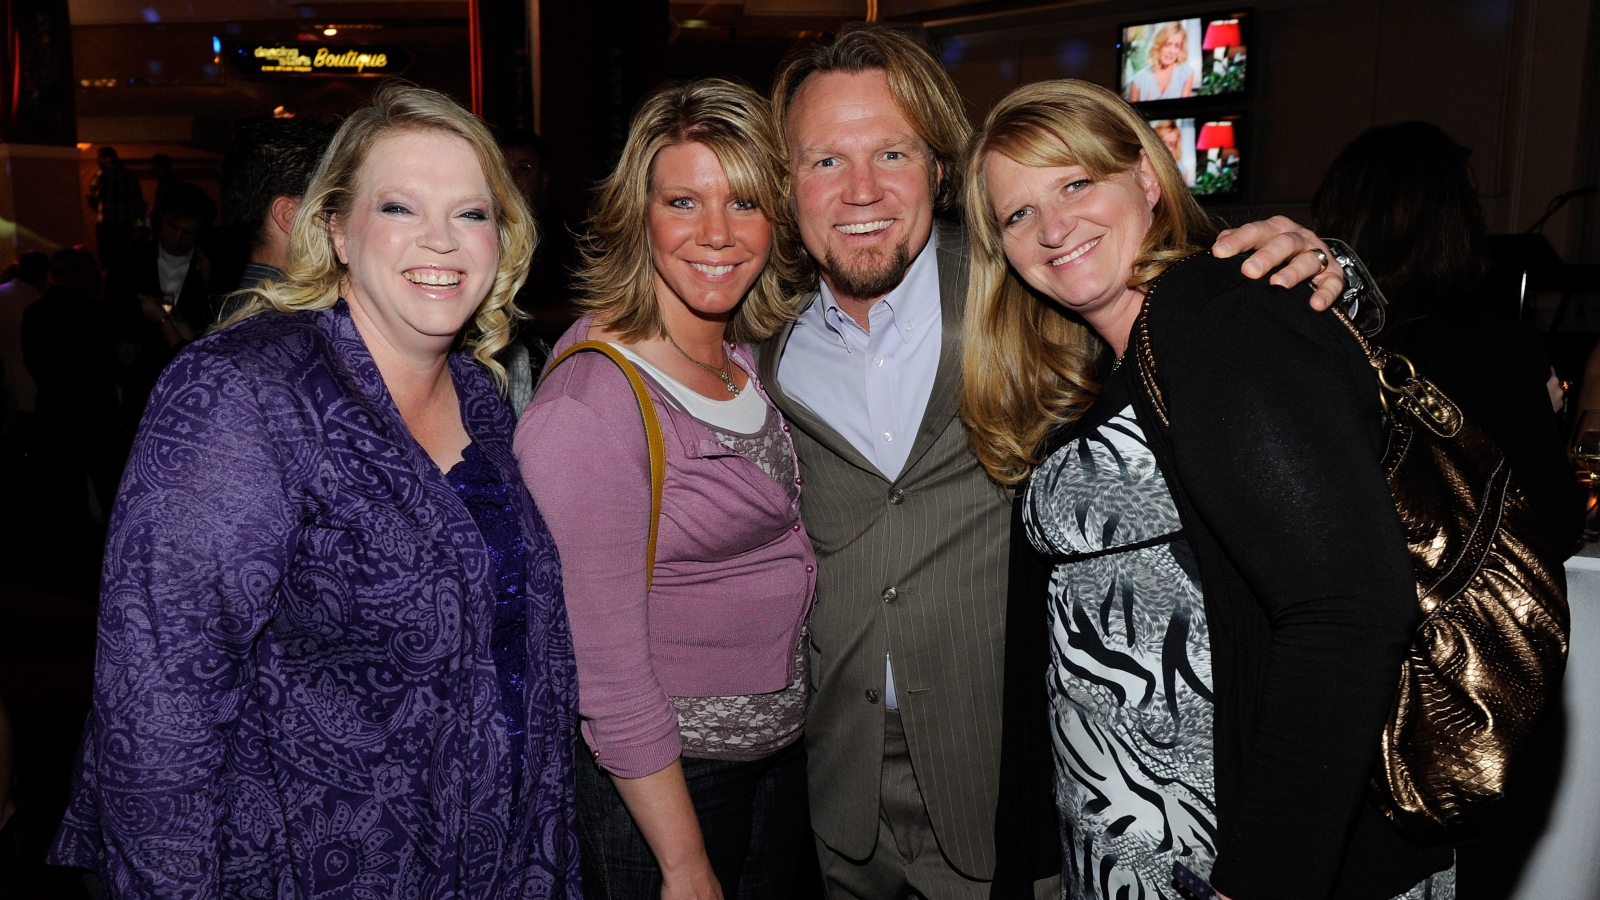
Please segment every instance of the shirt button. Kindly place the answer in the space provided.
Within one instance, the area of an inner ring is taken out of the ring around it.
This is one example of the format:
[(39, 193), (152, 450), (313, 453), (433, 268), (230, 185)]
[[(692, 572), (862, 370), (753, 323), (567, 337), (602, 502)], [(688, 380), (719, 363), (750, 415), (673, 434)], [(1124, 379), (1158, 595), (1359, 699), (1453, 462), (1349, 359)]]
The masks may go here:
[(914, 325), (907, 325), (905, 329), (906, 333), (910, 333), (914, 331)]
[(878, 703), (879, 699), (879, 692), (870, 688), (865, 691), (865, 696), (868, 702), (872, 704)]
[(786, 433), (790, 432), (790, 426), (786, 423), (782, 425), (782, 430)]
[(794, 480), (795, 485), (803, 485), (803, 477), (798, 476)]
[(877, 367), (882, 367), (884, 361), (882, 357), (878, 357), (873, 361)]
[(799, 524), (794, 524), (791, 528), (791, 532), (797, 532), (801, 529)]
[(810, 564), (805, 566), (805, 570), (808, 574), (815, 572), (815, 566)]
[(892, 437), (892, 433), (885, 431), (882, 436), (885, 442), (891, 442), (893, 438)]
[(898, 598), (898, 592), (896, 587), (891, 586), (887, 588), (882, 592), (881, 596), (884, 602), (892, 603)]
[(904, 499), (904, 493), (901, 489), (895, 488), (890, 491), (888, 495), (888, 501), (894, 505), (900, 505)]

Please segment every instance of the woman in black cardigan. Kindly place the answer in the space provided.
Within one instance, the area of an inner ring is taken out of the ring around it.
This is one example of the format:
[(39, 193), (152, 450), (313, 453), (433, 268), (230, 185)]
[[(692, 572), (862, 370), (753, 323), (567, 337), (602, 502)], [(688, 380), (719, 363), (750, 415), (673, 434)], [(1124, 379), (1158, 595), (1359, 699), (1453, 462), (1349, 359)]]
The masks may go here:
[[(1404, 539), (1380, 466), (1383, 436), (1376, 378), (1344, 325), (1241, 275), (1236, 265), (1202, 254), (1210, 229), (1157, 137), (1116, 95), (1084, 82), (1058, 81), (1025, 86), (997, 105), (975, 143), (969, 166), (967, 213), (975, 244), (965, 336), (964, 410), (978, 455), (998, 482), (1017, 486), (1018, 517), (1008, 658), (1001, 831), (1013, 830), (996, 884), (1013, 880), (1006, 866), (1031, 868), (1025, 823), (1032, 762), (1052, 757), (1064, 894), (1068, 898), (1175, 897), (1174, 878), (1191, 872), (1230, 900), (1449, 898), (1455, 893), (1451, 849), (1407, 843), (1364, 798), (1402, 660), (1420, 614)], [(1139, 316), (1146, 316), (1162, 407), (1124, 356)]]

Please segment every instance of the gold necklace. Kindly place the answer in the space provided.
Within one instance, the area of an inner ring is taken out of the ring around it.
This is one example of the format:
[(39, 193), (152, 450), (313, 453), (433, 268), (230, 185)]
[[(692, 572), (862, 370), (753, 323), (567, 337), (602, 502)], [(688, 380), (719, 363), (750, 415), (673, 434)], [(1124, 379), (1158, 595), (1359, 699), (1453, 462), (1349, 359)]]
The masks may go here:
[(741, 391), (732, 378), (730, 361), (726, 351), (724, 351), (720, 369), (706, 365), (686, 352), (675, 340), (669, 332), (662, 329), (669, 341), (676, 350), (692, 363), (709, 373), (719, 378), (724, 384), (729, 393), (738, 396)]

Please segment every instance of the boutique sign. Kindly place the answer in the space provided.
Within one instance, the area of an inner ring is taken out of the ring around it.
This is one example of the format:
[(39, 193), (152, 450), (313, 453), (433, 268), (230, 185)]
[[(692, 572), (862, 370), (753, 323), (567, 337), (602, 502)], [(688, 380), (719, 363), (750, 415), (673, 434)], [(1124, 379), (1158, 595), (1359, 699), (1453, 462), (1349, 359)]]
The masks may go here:
[(344, 47), (291, 43), (275, 44), (248, 44), (235, 47), (231, 55), (235, 66), (246, 76), (273, 77), (303, 75), (353, 77), (371, 77), (393, 75), (403, 72), (411, 63), (410, 53), (400, 46), (376, 46)]

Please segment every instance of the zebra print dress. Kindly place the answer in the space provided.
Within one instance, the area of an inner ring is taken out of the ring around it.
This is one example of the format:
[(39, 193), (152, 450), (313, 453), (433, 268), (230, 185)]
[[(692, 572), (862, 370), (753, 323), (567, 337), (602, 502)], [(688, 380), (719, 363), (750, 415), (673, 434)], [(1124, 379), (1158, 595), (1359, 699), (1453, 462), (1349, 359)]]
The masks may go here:
[[(1113, 369), (1095, 406), (1052, 447), (1029, 479), (1022, 507), (1029, 544), (1055, 562), (1048, 587), (1047, 618), (1051, 649), (1048, 689), (1056, 772), (1055, 796), (1063, 828), (1063, 900), (1185, 900), (1189, 895), (1174, 887), (1174, 862), (1209, 880), (1216, 840), (1210, 644), (1198, 566), (1183, 533), (1174, 500), (1130, 404), (1133, 375)], [(1392, 900), (1455, 900), (1455, 867), (1423, 880)]]
[(1072, 900), (1133, 900), (1181, 897), (1172, 886), (1173, 861), (1179, 861), (1202, 877), (1208, 877), (1215, 855), (1216, 823), (1213, 787), (1211, 662), (1201, 586), (1192, 553), (1182, 535), (1177, 509), (1131, 408), (1126, 407), (1063, 444), (1038, 465), (1028, 485), (1023, 517), (1031, 544), (1056, 560), (1049, 584), (1048, 615), (1052, 662), (1048, 685), (1056, 766), (1056, 800), (1063, 824), (1063, 896)]

